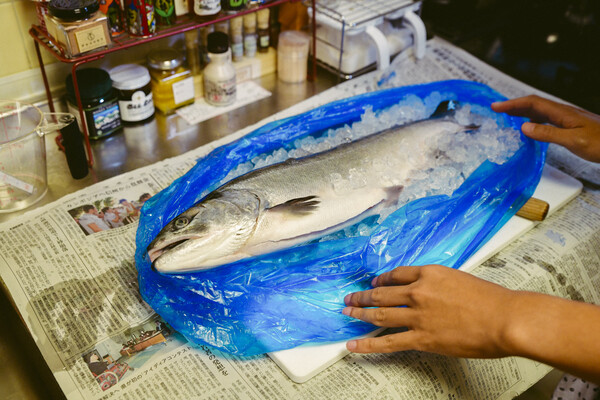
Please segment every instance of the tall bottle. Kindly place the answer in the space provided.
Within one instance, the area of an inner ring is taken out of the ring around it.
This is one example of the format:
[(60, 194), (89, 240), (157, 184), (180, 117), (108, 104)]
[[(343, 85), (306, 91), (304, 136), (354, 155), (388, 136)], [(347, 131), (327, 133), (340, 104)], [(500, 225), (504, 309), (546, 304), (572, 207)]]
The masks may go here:
[(207, 103), (217, 106), (225, 106), (234, 102), (236, 98), (236, 76), (235, 69), (231, 61), (231, 54), (228, 35), (222, 32), (216, 31), (208, 35), (208, 53), (210, 60), (209, 64), (204, 68), (204, 96)]
[(255, 57), (257, 49), (256, 21), (256, 13), (251, 13), (243, 15), (243, 22), (244, 34), (243, 38), (244, 42), (244, 55), (247, 57)]
[(259, 52), (267, 52), (270, 44), (269, 20), (270, 12), (271, 11), (267, 8), (256, 11), (257, 16), (258, 36), (257, 44)]
[(174, 25), (176, 16), (175, 11), (175, 5), (174, 0), (155, 0), (154, 3), (155, 18), (158, 25), (162, 27)]

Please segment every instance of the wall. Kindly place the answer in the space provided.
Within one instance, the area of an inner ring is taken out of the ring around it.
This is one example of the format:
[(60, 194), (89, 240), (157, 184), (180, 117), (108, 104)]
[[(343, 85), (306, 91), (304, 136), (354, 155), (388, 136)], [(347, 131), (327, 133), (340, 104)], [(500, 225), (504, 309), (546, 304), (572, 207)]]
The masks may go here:
[[(28, 32), (31, 25), (38, 22), (36, 11), (35, 2), (31, 0), (0, 0), (0, 98), (10, 98), (31, 101), (37, 101), (45, 99), (45, 92), (33, 41)], [(63, 75), (69, 71), (69, 67), (56, 62), (54, 58), (42, 49), (43, 60), (48, 67), (48, 74), (55, 87)]]
[[(33, 103), (46, 100), (46, 95), (33, 40), (29, 34), (29, 30), (32, 24), (39, 24), (34, 0), (0, 0), (0, 99), (15, 99)], [(171, 38), (158, 40), (149, 44), (112, 54), (99, 61), (84, 65), (107, 69), (118, 64), (128, 62), (143, 62), (148, 51), (154, 48), (165, 46), (183, 48), (183, 35), (177, 35)], [(59, 103), (60, 98), (64, 92), (64, 85), (65, 79), (70, 72), (72, 65), (59, 62), (45, 49), (40, 45), (40, 50), (46, 67), (46, 71), (55, 103)], [(56, 104), (59, 109), (61, 104)]]

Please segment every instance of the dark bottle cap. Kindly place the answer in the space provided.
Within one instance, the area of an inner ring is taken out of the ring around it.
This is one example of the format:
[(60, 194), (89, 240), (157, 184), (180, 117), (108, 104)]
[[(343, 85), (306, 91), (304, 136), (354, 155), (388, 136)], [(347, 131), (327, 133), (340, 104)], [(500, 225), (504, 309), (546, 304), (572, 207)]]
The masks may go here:
[(98, 0), (51, 0), (48, 8), (51, 15), (66, 21), (74, 21), (86, 19), (99, 10), (99, 4)]
[[(82, 100), (88, 100), (105, 97), (112, 89), (112, 82), (109, 73), (99, 68), (84, 68), (76, 70), (77, 81), (80, 94)], [(75, 93), (71, 73), (65, 79), (67, 94), (71, 99), (75, 100)]]
[(209, 53), (218, 54), (225, 53), (229, 48), (229, 39), (227, 34), (223, 32), (219, 31), (211, 32), (207, 37), (207, 41), (208, 43), (207, 48)]

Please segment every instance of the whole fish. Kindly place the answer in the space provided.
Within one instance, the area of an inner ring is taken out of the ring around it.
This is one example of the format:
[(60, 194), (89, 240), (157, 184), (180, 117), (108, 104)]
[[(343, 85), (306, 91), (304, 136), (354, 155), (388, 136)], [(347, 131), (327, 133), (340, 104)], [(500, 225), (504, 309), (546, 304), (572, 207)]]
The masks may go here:
[(385, 130), (326, 151), (301, 158), (294, 159), (255, 170), (230, 181), (214, 191), (202, 200), (170, 221), (150, 244), (147, 250), (154, 269), (162, 273), (176, 273), (201, 271), (254, 256), (269, 253), (320, 237), (354, 224), (395, 204), (404, 186), (409, 184), (409, 173), (414, 170), (427, 170), (439, 152), (435, 145), (437, 136), (452, 134), (477, 127), (460, 125), (453, 117), (454, 102), (443, 102), (430, 118)]

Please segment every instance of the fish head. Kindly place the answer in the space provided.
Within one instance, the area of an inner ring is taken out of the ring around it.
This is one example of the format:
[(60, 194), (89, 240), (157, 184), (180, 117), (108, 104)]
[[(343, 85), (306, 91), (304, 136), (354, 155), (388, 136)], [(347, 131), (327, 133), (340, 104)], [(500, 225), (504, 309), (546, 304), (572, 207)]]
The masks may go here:
[(154, 269), (162, 273), (175, 273), (201, 271), (244, 258), (243, 249), (244, 245), (254, 232), (260, 212), (260, 200), (258, 196), (248, 190), (226, 190), (214, 192), (208, 197), (177, 216), (167, 224), (150, 244), (147, 250)]

